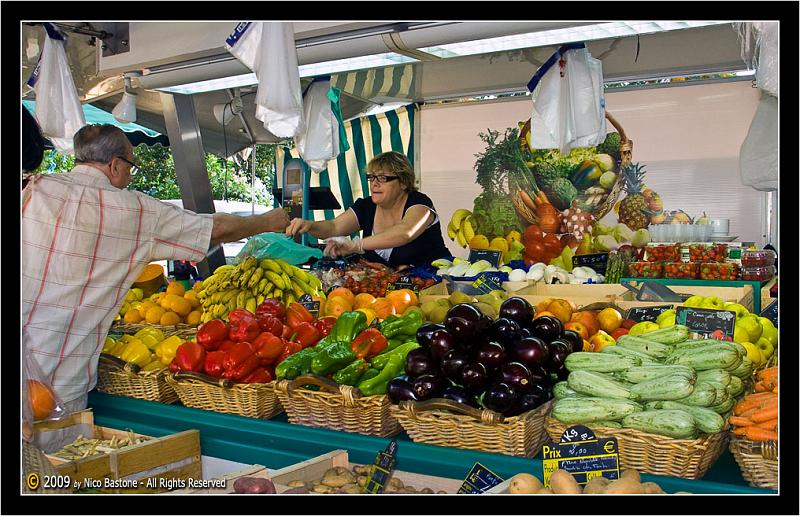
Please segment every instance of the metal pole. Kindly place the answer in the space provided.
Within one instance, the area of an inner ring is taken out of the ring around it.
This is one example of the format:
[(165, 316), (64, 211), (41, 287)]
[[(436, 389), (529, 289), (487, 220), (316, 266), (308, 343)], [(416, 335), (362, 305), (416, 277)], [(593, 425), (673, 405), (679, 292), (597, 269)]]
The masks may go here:
[(256, 159), (256, 153), (257, 145), (258, 144), (254, 143), (252, 149), (252, 165), (251, 170), (252, 168), (251, 183), (251, 215), (254, 215), (254, 200), (255, 180), (256, 164), (257, 166)]

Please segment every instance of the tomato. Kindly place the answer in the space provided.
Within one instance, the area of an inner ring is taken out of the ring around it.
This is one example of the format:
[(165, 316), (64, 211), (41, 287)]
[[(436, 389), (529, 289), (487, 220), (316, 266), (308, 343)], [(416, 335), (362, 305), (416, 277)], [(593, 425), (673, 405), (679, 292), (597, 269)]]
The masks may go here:
[(545, 249), (543, 243), (539, 241), (534, 241), (526, 244), (525, 249), (528, 256), (532, 259), (541, 261), (545, 253)]
[(561, 253), (562, 249), (561, 243), (556, 240), (556, 242), (548, 241), (546, 238), (543, 245), (545, 254), (549, 255), (553, 258), (557, 257)]
[(556, 244), (560, 246), (561, 244), (560, 240), (556, 234), (552, 233), (546, 233), (548, 234), (544, 235), (543, 241), (545, 244), (549, 243)]
[(522, 238), (523, 243), (528, 244), (528, 243), (541, 240), (543, 236), (542, 230), (536, 225), (531, 225), (526, 228)]

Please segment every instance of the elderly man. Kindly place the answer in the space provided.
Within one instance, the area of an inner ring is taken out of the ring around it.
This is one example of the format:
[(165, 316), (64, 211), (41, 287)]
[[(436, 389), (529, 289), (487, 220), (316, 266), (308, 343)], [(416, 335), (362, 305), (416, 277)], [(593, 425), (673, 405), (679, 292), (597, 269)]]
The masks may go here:
[(289, 223), (285, 211), (278, 209), (259, 215), (244, 217), (221, 213), (199, 214), (164, 203), (139, 192), (125, 190), (137, 169), (131, 144), (120, 129), (111, 125), (86, 125), (74, 135), (76, 166), (69, 173), (34, 177), (22, 192), (21, 221), (21, 266), (22, 272), (21, 319), (24, 348), (34, 357), (69, 412), (86, 408), (88, 392), (95, 386), (98, 359), (107, 333), (124, 300), (125, 295), (146, 264), (156, 260), (203, 260), (210, 246), (264, 232), (282, 232)]

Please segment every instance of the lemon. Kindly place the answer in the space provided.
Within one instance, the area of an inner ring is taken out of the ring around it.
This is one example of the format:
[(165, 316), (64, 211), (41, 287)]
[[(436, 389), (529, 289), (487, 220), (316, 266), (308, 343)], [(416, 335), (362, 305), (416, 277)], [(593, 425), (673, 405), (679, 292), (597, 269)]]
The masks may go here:
[(485, 235), (479, 234), (474, 236), (471, 240), (469, 240), (468, 244), (471, 249), (488, 249), (490, 244), (488, 239)]
[(142, 316), (138, 310), (128, 310), (125, 314), (123, 318), (124, 322), (131, 324), (139, 324), (142, 320)]
[(166, 312), (164, 308), (156, 306), (148, 310), (145, 318), (148, 323), (153, 324), (159, 324), (162, 317)]
[(161, 316), (160, 320), (160, 324), (166, 326), (170, 326), (178, 324), (181, 322), (181, 317), (176, 313), (171, 311), (167, 311)]
[(200, 310), (196, 310), (189, 313), (186, 317), (186, 323), (190, 325), (194, 326), (198, 325), (202, 316), (203, 312)]
[(189, 290), (191, 291), (187, 291), (184, 295), (184, 299), (188, 300), (190, 302), (193, 309), (197, 308), (200, 306), (200, 302), (197, 297), (197, 295), (195, 291)]
[(169, 283), (166, 289), (166, 294), (174, 294), (178, 296), (182, 296), (185, 294), (185, 290), (184, 285), (176, 281), (174, 281)]
[(502, 251), (504, 253), (509, 250), (509, 244), (504, 237), (495, 237), (490, 243), (489, 249)]
[(192, 305), (190, 300), (183, 298), (177, 298), (173, 300), (171, 308), (172, 310), (182, 317), (184, 317), (189, 314), (192, 310)]

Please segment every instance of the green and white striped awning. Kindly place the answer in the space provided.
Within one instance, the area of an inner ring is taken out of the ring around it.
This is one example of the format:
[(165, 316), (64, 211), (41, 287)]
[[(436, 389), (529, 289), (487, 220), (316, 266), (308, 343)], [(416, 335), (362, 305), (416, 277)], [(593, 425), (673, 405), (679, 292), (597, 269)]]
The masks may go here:
[(343, 92), (360, 98), (383, 102), (388, 101), (399, 101), (415, 98), (415, 92), (417, 88), (415, 71), (415, 67), (411, 64), (402, 65), (379, 68), (374, 68), (344, 73), (334, 74), (331, 78), (331, 86), (339, 89)]
[[(344, 122), (350, 149), (329, 162), (327, 168), (319, 173), (311, 173), (310, 187), (329, 187), (342, 206), (342, 210), (319, 210), (311, 212), (314, 220), (330, 220), (344, 212), (358, 199), (369, 195), (369, 186), (365, 177), (367, 164), (374, 156), (387, 151), (403, 152), (414, 165), (414, 118), (417, 108), (414, 104), (410, 104), (396, 110)], [(276, 158), (276, 170), (278, 182), (282, 183), (284, 163), (287, 159), (300, 157), (296, 147), (278, 147)], [(311, 243), (316, 243), (315, 239), (310, 237)]]

